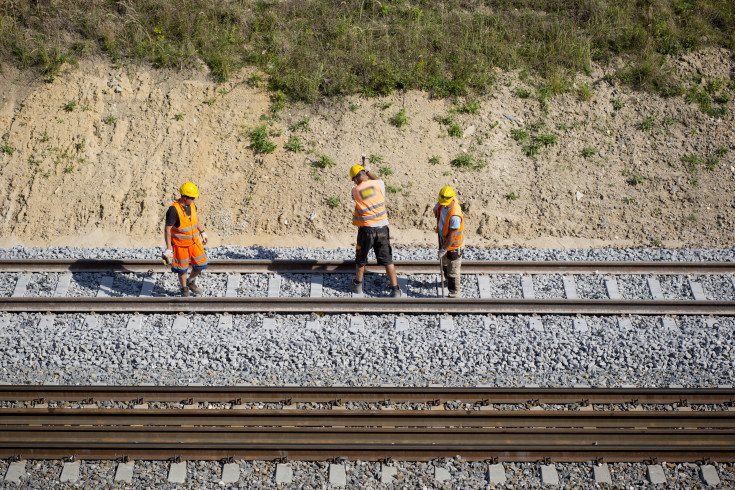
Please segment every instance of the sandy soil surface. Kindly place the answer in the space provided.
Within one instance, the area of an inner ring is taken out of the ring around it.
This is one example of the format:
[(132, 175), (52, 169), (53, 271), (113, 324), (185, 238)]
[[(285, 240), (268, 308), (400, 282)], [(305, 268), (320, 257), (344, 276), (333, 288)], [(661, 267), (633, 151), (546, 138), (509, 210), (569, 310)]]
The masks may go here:
[[(482, 247), (520, 246), (545, 248), (657, 246), (731, 247), (735, 245), (735, 102), (727, 102), (728, 114), (715, 120), (681, 97), (666, 99), (613, 85), (603, 78), (611, 69), (596, 66), (590, 77), (577, 77), (576, 86), (588, 83), (593, 95), (586, 102), (572, 92), (552, 99), (546, 114), (535, 99), (518, 97), (517, 87), (532, 87), (516, 73), (499, 73), (495, 93), (479, 100), (480, 110), (473, 115), (454, 111), (464, 101), (436, 100), (416, 91), (379, 98), (344, 97), (310, 105), (289, 102), (276, 120), (269, 118), (270, 92), (246, 83), (254, 70), (245, 68), (224, 85), (213, 84), (205, 66), (186, 72), (161, 71), (145, 66), (119, 66), (99, 58), (68, 67), (51, 85), (5, 64), (0, 67), (0, 132), (5, 151), (0, 152), (0, 245), (162, 246), (165, 208), (176, 199), (179, 185), (189, 179), (199, 185), (198, 209), (213, 244), (280, 246), (353, 246), (355, 235), (351, 222), (349, 166), (360, 162), (362, 154), (383, 157), (369, 168), (385, 171), (393, 243), (411, 246), (434, 245), (432, 208), (440, 187), (452, 184), (466, 213), (467, 245)], [(729, 79), (735, 70), (732, 54), (721, 49), (688, 54), (672, 66), (689, 80), (696, 75)], [(510, 131), (525, 128), (533, 134), (556, 134), (557, 142), (528, 157)], [(247, 130), (267, 122), (277, 149), (271, 154), (256, 154), (251, 148)], [(689, 155), (712, 158), (720, 147), (729, 150), (706, 169), (704, 163), (689, 171), (680, 158)], [(487, 165), (479, 170), (454, 168), (449, 162), (466, 151)], [(463, 137), (449, 137), (447, 127), (435, 119), (448, 116), (461, 126)], [(294, 135), (305, 145), (302, 152), (289, 152), (282, 146)], [(390, 120), (403, 107), (409, 122), (399, 129)], [(324, 170), (313, 165), (324, 154), (336, 164)], [(644, 118), (652, 118), (652, 129), (641, 129)], [(293, 127), (308, 117), (308, 129)], [(583, 157), (583, 148), (594, 148), (594, 154)], [(340, 201), (334, 208), (328, 204), (330, 196)]]

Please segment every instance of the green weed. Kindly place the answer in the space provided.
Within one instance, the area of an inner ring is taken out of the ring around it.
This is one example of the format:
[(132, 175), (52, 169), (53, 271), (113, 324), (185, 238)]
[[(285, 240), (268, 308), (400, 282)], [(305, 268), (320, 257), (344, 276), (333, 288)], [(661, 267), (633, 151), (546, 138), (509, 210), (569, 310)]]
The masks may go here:
[(50, 139), (50, 137), (46, 131), (45, 130), (42, 136), (39, 140), (41, 142), (48, 142)]
[(595, 155), (596, 151), (597, 150), (593, 147), (584, 147), (581, 152), (582, 156), (586, 159), (588, 159)]
[(112, 125), (116, 123), (117, 119), (114, 115), (110, 114), (109, 113), (103, 120), (103, 121), (105, 124)]
[(299, 121), (289, 126), (289, 130), (293, 132), (300, 131), (307, 132), (312, 131), (309, 125), (310, 119), (309, 117), (304, 117)]
[(284, 144), (284, 148), (289, 151), (294, 152), (300, 152), (304, 151), (304, 147), (302, 142), (299, 137), (294, 135), (290, 137), (288, 141)]
[(0, 145), (0, 150), (5, 154), (11, 155), (12, 156), (16, 150), (11, 146), (6, 143), (8, 142), (3, 142), (1, 146)]
[(271, 153), (276, 150), (276, 145), (269, 139), (266, 125), (264, 124), (248, 130), (248, 135), (250, 139), (250, 148), (258, 153)]
[(390, 185), (385, 185), (386, 193), (393, 194), (399, 193), (402, 191), (401, 187), (394, 186)]
[(71, 173), (73, 172), (75, 167), (74, 166), (73, 164), (68, 164), (64, 169), (64, 173)]
[(709, 171), (712, 171), (716, 169), (717, 165), (719, 165), (719, 158), (718, 158), (714, 156), (711, 156), (706, 159), (705, 165), (705, 169)]
[(368, 157), (368, 161), (369, 161), (371, 165), (375, 165), (379, 164), (383, 162), (383, 157), (380, 155), (376, 154), (372, 154)]
[(616, 111), (620, 111), (624, 106), (624, 102), (620, 98), (616, 98), (612, 100), (613, 109)]
[(631, 185), (636, 186), (640, 184), (646, 180), (646, 177), (643, 176), (639, 174), (633, 174), (628, 180), (627, 182)]
[(483, 161), (479, 160), (469, 153), (463, 152), (455, 157), (450, 163), (454, 167), (462, 169), (467, 169), (478, 170), (484, 168), (487, 164)]
[(515, 92), (516, 96), (522, 99), (526, 99), (530, 97), (531, 93), (531, 91), (525, 87), (519, 86), (520, 87), (516, 87)]
[(537, 155), (538, 155), (540, 148), (538, 144), (534, 142), (534, 143), (529, 144), (522, 147), (523, 152), (527, 157), (531, 157)]
[(360, 107), (352, 102), (349, 106), (349, 110), (353, 112), (358, 111), (356, 110)]
[(259, 73), (254, 73), (248, 78), (247, 83), (248, 85), (253, 88), (257, 88), (262, 84), (263, 80)]
[(523, 129), (511, 129), (510, 132), (512, 138), (516, 141), (521, 143), (527, 140), (528, 136), (528, 131), (527, 131)]
[(724, 147), (718, 147), (715, 152), (718, 157), (722, 157), (726, 156), (729, 150), (728, 148)]
[(514, 191), (512, 191), (505, 195), (505, 197), (509, 200), (514, 201), (518, 199), (519, 199), (520, 196)]
[(480, 104), (478, 100), (474, 99), (469, 99), (462, 104), (458, 106), (456, 110), (460, 113), (477, 114), (480, 108)]
[(461, 126), (457, 123), (453, 122), (448, 126), (447, 131), (449, 136), (459, 138), (463, 137), (463, 130)]
[(700, 167), (704, 165), (704, 160), (701, 156), (697, 155), (689, 154), (691, 155), (685, 155), (681, 157), (681, 161), (683, 162), (685, 167), (690, 173), (694, 173)]
[(335, 196), (329, 196), (327, 199), (327, 204), (330, 208), (334, 209), (340, 206), (340, 199)]
[(74, 100), (69, 100), (64, 106), (64, 110), (67, 112), (73, 112), (75, 109), (77, 105), (77, 102)]
[(647, 117), (642, 120), (639, 126), (640, 130), (648, 132), (654, 127), (655, 117), (651, 116), (652, 117)]
[(444, 171), (443, 174), (443, 176), (449, 176), (453, 173), (450, 171)]
[(204, 102), (205, 105), (211, 106), (215, 104), (217, 100), (216, 97), (214, 98), (206, 99)]
[(186, 114), (187, 113), (181, 112), (178, 113), (174, 115), (176, 121), (181, 121), (185, 118)]
[(429, 158), (429, 163), (432, 165), (437, 165), (441, 163), (440, 157), (436, 155), (434, 155)]
[(588, 82), (584, 82), (584, 83), (580, 85), (577, 89), (577, 95), (578, 99), (585, 102), (591, 100), (592, 96), (593, 96), (593, 92)]
[(551, 134), (540, 134), (533, 139), (545, 146), (553, 146), (557, 144), (558, 139), (557, 135)]
[(634, 198), (626, 196), (623, 200), (626, 204), (633, 204), (633, 205), (637, 204), (637, 202)]
[(391, 167), (387, 166), (384, 166), (379, 169), (379, 175), (383, 177), (387, 177), (393, 174), (394, 173)]
[(325, 169), (331, 168), (335, 166), (334, 160), (330, 157), (326, 155), (322, 154), (318, 155), (318, 159), (311, 164), (316, 168)]
[(397, 128), (401, 128), (409, 123), (409, 119), (406, 114), (405, 108), (403, 108), (392, 117), (390, 119), (391, 124), (397, 127)]

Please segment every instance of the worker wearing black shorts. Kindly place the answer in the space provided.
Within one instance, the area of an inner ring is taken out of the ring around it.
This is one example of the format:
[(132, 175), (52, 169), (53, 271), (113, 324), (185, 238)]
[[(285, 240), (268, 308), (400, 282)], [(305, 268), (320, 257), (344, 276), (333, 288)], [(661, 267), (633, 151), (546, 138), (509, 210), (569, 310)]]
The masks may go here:
[(350, 286), (351, 292), (359, 294), (363, 293), (363, 284), (364, 271), (369, 251), (373, 249), (378, 264), (385, 267), (391, 286), (391, 297), (401, 297), (402, 293), (398, 285), (395, 269), (392, 258), (392, 252), (385, 199), (385, 185), (383, 181), (360, 165), (354, 165), (350, 170), (350, 176), (355, 185), (352, 190), (352, 197), (355, 202), (355, 209), (353, 215), (353, 224), (359, 227), (356, 249), (356, 276)]

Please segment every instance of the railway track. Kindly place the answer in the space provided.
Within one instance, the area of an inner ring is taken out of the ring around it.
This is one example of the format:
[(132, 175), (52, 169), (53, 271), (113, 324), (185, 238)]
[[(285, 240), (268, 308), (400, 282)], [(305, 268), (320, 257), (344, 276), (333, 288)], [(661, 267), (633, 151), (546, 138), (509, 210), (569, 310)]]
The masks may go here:
[[(660, 458), (669, 461), (735, 461), (735, 411), (638, 411), (604, 410), (597, 411), (467, 410), (392, 410), (182, 409), (0, 408), (0, 458), (157, 459), (217, 460), (230, 458), (266, 460), (287, 459), (318, 461), (343, 458), (365, 460), (396, 459), (418, 461), (457, 456), (474, 461), (575, 462), (594, 460), (637, 462)], [(609, 389), (450, 389), (288, 388), (189, 388), (185, 391), (167, 387), (3, 387), (2, 399), (35, 397), (70, 400), (94, 394), (104, 399), (129, 399), (136, 396), (152, 401), (184, 397), (191, 400), (264, 400), (289, 397), (305, 400), (380, 400), (387, 396), (397, 399), (441, 400), (445, 395), (467, 400), (516, 402), (536, 398), (552, 401), (586, 400), (590, 403), (639, 400), (663, 403), (685, 399), (700, 402), (731, 403), (735, 395), (734, 389), (662, 390)]]
[[(463, 274), (476, 277), (480, 297), (437, 302), (434, 293), (419, 292), (397, 300), (383, 297), (322, 297), (323, 274), (351, 273), (355, 264), (347, 261), (284, 261), (250, 260), (212, 261), (208, 271), (218, 274), (228, 274), (227, 291), (212, 297), (181, 299), (159, 292), (157, 297), (151, 297), (158, 272), (168, 270), (156, 260), (59, 260), (45, 261), (9, 260), (0, 264), (0, 273), (20, 273), (12, 296), (0, 298), (0, 311), (12, 312), (99, 313), (176, 313), (181, 312), (204, 313), (374, 313), (411, 314), (434, 313), (463, 314), (660, 315), (714, 315), (731, 316), (735, 314), (735, 297), (717, 301), (709, 299), (698, 282), (688, 279), (691, 299), (666, 299), (657, 277), (661, 275), (714, 275), (729, 279), (735, 291), (735, 263), (630, 262), (468, 262), (463, 265)], [(238, 297), (239, 274), (267, 273), (273, 278), (281, 274), (312, 273), (311, 297), (279, 297), (280, 279), (276, 277), (274, 294), (269, 283), (268, 297)], [(67, 274), (64, 287), (58, 287), (53, 297), (25, 297), (30, 273), (62, 272)], [(632, 274), (654, 275), (647, 279), (652, 298), (623, 298), (613, 276)], [(532, 276), (538, 274), (564, 275), (563, 297), (552, 299), (537, 299), (533, 290)], [(83, 296), (66, 297), (72, 274), (85, 273), (108, 274), (100, 282), (96, 297)], [(510, 275), (519, 275), (520, 298), (503, 298), (491, 297), (488, 275)], [(580, 298), (577, 293), (574, 275), (605, 275), (606, 298)], [(138, 287), (140, 296), (114, 294), (112, 274), (145, 274)], [(424, 261), (396, 262), (399, 272), (403, 274), (436, 274), (436, 263)], [(426, 288), (424, 284), (414, 282), (413, 287)]]

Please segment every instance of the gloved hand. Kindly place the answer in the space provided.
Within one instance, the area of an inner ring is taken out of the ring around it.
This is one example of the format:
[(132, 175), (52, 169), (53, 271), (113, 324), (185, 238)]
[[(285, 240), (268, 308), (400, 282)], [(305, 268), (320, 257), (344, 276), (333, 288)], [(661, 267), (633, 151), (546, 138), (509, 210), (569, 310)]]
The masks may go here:
[(206, 233), (205, 232), (201, 232), (200, 237), (201, 235), (202, 245), (206, 245), (208, 241), (208, 237)]
[(166, 249), (162, 254), (161, 256), (164, 264), (167, 265), (171, 265), (173, 260), (173, 253), (172, 249)]
[(447, 251), (446, 249), (443, 249), (439, 248), (437, 254), (437, 258), (440, 259), (444, 256), (446, 255)]

